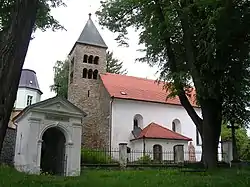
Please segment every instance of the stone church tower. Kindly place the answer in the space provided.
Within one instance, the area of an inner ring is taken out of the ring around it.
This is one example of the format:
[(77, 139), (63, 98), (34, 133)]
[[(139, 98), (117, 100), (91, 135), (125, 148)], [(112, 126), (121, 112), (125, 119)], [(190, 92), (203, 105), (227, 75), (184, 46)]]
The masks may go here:
[(69, 69), (68, 99), (74, 104), (80, 108), (87, 113), (87, 117), (83, 123), (83, 130), (82, 143), (84, 147), (91, 148), (107, 148), (109, 144), (110, 135), (109, 126), (109, 98), (106, 92), (99, 75), (106, 73), (106, 52), (107, 46), (101, 36), (94, 24), (91, 18), (91, 14), (89, 14), (89, 19), (86, 24), (80, 36), (73, 47), (69, 55), (70, 62)]

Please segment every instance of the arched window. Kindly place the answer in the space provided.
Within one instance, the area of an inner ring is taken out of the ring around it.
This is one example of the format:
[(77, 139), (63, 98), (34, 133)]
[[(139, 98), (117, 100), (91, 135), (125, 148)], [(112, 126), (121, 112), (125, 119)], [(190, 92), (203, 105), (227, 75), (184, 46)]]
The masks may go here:
[(94, 64), (97, 64), (98, 66), (99, 59), (98, 55), (97, 57), (96, 55), (94, 59)]
[(196, 129), (196, 145), (198, 146), (202, 145), (202, 140), (199, 132), (197, 128)]
[(161, 162), (162, 160), (162, 146), (158, 144), (157, 144), (153, 146), (153, 160), (156, 161)]
[(93, 63), (93, 56), (91, 54), (88, 59), (88, 63), (91, 64)]
[(89, 69), (88, 72), (88, 79), (92, 79), (93, 70), (91, 69)]
[(181, 134), (181, 123), (179, 119), (176, 119), (172, 121), (172, 131), (176, 132), (180, 134)]
[(83, 69), (82, 78), (87, 78), (87, 69), (85, 68)]
[(138, 119), (134, 119), (134, 128), (138, 128), (139, 127), (138, 123)]
[(93, 79), (97, 79), (98, 75), (98, 70), (94, 70), (93, 75)]
[(88, 57), (88, 55), (84, 55), (83, 62), (86, 63), (87, 63)]
[(176, 126), (174, 120), (172, 123), (172, 131), (176, 132)]
[(143, 119), (142, 115), (138, 114), (137, 113), (134, 117), (133, 122), (133, 129), (135, 130), (139, 128), (141, 128), (142, 130), (143, 126)]

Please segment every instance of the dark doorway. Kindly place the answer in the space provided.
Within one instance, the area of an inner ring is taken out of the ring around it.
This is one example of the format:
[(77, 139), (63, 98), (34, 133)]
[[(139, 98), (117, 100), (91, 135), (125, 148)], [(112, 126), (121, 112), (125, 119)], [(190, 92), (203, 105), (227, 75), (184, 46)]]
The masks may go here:
[(41, 166), (42, 172), (43, 172), (55, 175), (64, 175), (65, 167), (65, 144), (66, 140), (64, 135), (60, 129), (53, 127), (45, 131), (42, 138), (43, 140), (41, 154)]

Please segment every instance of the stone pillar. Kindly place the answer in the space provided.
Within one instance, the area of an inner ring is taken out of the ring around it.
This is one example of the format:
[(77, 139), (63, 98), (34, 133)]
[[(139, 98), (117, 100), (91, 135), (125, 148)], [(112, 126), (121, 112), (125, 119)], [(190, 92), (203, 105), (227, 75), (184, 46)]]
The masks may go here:
[(36, 162), (37, 168), (37, 174), (40, 174), (41, 170), (41, 165), (40, 167), (41, 159), (41, 153), (43, 140), (41, 139), (39, 139), (37, 143), (37, 160), (36, 158), (37, 164)]
[(222, 144), (222, 155), (223, 153), (222, 157), (222, 160), (227, 163), (230, 163), (233, 159), (233, 154), (232, 145), (232, 141), (228, 140), (229, 141), (224, 141), (220, 144)]
[(72, 162), (75, 162), (74, 153), (74, 149), (73, 145), (74, 146), (73, 142), (69, 141), (69, 142), (65, 144), (65, 149), (64, 166), (64, 170), (65, 176), (79, 176), (80, 174), (80, 170), (76, 170), (76, 169), (80, 169), (80, 165), (78, 168), (73, 167), (76, 165)]
[(174, 148), (174, 162), (177, 163), (184, 163), (184, 146), (182, 145), (175, 145)]
[(71, 147), (70, 143), (65, 143), (65, 152), (63, 160), (64, 158), (64, 176), (70, 176), (71, 174), (71, 162), (69, 161), (71, 158)]
[(121, 168), (125, 168), (127, 164), (127, 143), (120, 143), (119, 146), (119, 163)]

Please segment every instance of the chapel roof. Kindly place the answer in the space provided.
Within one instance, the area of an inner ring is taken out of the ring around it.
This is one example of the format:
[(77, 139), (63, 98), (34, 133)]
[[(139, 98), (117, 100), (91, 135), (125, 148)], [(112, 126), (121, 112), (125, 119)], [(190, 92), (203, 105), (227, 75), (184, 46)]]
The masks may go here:
[(92, 45), (99, 47), (108, 48), (99, 32), (96, 27), (91, 18), (91, 14), (89, 14), (89, 18), (84, 28), (77, 41), (77, 43)]
[[(13, 123), (14, 122), (21, 118), (31, 110), (35, 108), (36, 108), (58, 102), (62, 102), (66, 103), (77, 111), (83, 116), (86, 117), (87, 115), (86, 113), (72, 103), (68, 100), (63, 97), (57, 96), (51, 98), (35, 103), (30, 105), (25, 108), (12, 119)], [(62, 114), (64, 113), (62, 112), (61, 112)]]
[[(154, 80), (124, 75), (123, 75), (107, 73), (105, 74), (101, 74), (101, 79), (104, 85), (111, 97), (115, 98), (133, 100), (152, 102), (158, 103), (178, 105), (181, 105), (180, 101), (178, 97), (168, 97), (170, 93), (170, 91), (165, 91), (167, 90), (163, 89), (164, 84), (162, 83), (156, 84), (158, 83)], [(193, 107), (199, 107), (196, 105), (195, 98), (195, 91), (193, 90), (188, 98), (190, 102)]]
[(170, 130), (169, 129), (162, 126), (153, 122), (146, 127), (142, 130), (138, 137), (132, 140), (131, 141), (139, 139), (147, 138), (148, 139), (162, 139), (175, 140), (192, 141), (192, 139), (175, 132)]
[(42, 95), (42, 93), (40, 89), (36, 74), (37, 73), (33, 70), (27, 69), (23, 69), (21, 73), (21, 75), (19, 83), (19, 88), (26, 88), (33, 89), (39, 91)]

